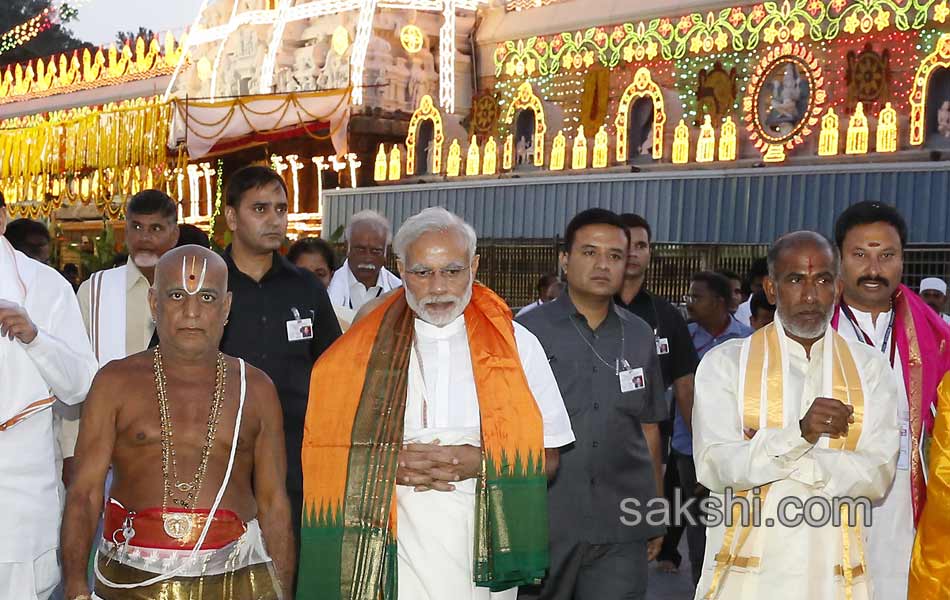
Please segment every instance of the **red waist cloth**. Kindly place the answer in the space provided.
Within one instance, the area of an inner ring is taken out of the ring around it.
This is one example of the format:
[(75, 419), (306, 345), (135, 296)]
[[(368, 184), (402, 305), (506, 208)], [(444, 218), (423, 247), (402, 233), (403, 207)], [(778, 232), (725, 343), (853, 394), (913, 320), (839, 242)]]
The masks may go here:
[[(192, 520), (190, 531), (182, 539), (176, 539), (165, 532), (165, 522), (162, 508), (149, 508), (138, 511), (129, 511), (114, 499), (110, 499), (105, 509), (103, 535), (106, 540), (121, 543), (125, 542), (124, 530), (127, 518), (131, 517), (131, 526), (134, 530), (134, 536), (128, 541), (132, 546), (171, 550), (190, 550), (194, 548), (207, 521), (210, 511), (206, 509), (197, 509), (165, 508), (164, 515), (190, 515)], [(201, 549), (213, 550), (220, 549), (237, 540), (246, 532), (246, 524), (232, 511), (218, 508), (212, 521)]]

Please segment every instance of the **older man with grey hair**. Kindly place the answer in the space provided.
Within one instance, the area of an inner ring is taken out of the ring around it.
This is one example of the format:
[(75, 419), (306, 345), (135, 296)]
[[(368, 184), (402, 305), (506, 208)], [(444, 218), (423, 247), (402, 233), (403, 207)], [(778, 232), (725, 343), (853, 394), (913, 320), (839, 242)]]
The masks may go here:
[(345, 235), (347, 242), (347, 257), (341, 268), (336, 271), (331, 280), (328, 291), (332, 304), (356, 312), (367, 302), (402, 286), (401, 280), (384, 267), (388, 246), (392, 240), (391, 225), (383, 215), (371, 210), (363, 210), (352, 216), (346, 229)]
[(693, 417), (693, 447), (698, 481), (713, 493), (709, 507), (725, 519), (714, 518), (708, 533), (702, 577), (695, 598), (701, 600), (768, 597), (774, 600), (872, 599), (878, 572), (864, 560), (873, 502), (883, 497), (893, 481), (898, 454), (897, 383), (880, 351), (839, 335), (830, 324), (842, 286), (838, 251), (828, 240), (815, 232), (801, 231), (781, 236), (768, 252), (769, 277), (764, 281), (764, 290), (777, 309), (774, 321), (748, 338), (728, 341), (708, 352), (698, 367)]
[[(424, 600), (515, 600), (518, 586), (542, 578), (548, 565), (547, 479), (557, 470), (559, 448), (574, 441), (569, 418), (542, 346), (534, 335), (514, 321), (504, 300), (475, 281), (479, 261), (475, 231), (459, 217), (441, 208), (429, 208), (405, 221), (393, 242), (405, 288), (390, 294), (350, 329), (315, 366), (313, 379), (324, 383), (311, 389), (303, 453), (305, 513), (298, 598), (315, 600), (349, 595), (348, 590), (362, 589), (367, 598)], [(372, 456), (368, 466), (361, 457)]]

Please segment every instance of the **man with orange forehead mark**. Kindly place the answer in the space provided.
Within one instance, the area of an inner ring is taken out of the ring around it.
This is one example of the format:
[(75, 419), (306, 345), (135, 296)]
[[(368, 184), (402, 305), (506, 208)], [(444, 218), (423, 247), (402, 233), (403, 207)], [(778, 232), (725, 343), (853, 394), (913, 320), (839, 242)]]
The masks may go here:
[(547, 478), (557, 469), (558, 449), (574, 441), (569, 418), (540, 341), (514, 321), (506, 303), (485, 287), (474, 283), (479, 262), (475, 231), (459, 217), (441, 208), (429, 208), (405, 221), (393, 242), (404, 284), (358, 322), (323, 355), (314, 367), (303, 445), (304, 510), (297, 598), (317, 600), (369, 598), (376, 600), (514, 600), (519, 585), (540, 581), (548, 566)]
[[(262, 371), (217, 351), (232, 300), (227, 290), (227, 266), (219, 256), (199, 246), (184, 246), (169, 252), (160, 260), (148, 299), (161, 341), (157, 347), (108, 364), (99, 372), (86, 399), (77, 450), (77, 474), (69, 491), (62, 535), (67, 600), (115, 600), (159, 598), (174, 600), (279, 599), (290, 588), (294, 563), (289, 502), (284, 485), (286, 466), (281, 410), (273, 384)], [(95, 560), (96, 586), (91, 597), (86, 582), (86, 563), (100, 511), (104, 479), (111, 463), (115, 475), (104, 517), (105, 527)]]

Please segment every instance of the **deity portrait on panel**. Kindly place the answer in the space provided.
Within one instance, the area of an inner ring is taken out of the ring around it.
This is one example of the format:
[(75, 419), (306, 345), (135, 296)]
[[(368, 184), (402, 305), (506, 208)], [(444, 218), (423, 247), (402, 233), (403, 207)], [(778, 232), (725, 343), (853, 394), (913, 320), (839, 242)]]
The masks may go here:
[(779, 61), (772, 68), (760, 89), (758, 101), (759, 120), (768, 134), (774, 138), (782, 138), (793, 134), (808, 114), (811, 91), (808, 78), (799, 64), (793, 61)]

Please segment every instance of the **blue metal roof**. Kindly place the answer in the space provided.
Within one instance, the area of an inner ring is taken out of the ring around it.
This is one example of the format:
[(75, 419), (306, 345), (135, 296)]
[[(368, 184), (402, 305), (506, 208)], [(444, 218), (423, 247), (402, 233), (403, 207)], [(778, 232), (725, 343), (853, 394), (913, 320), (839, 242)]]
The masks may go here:
[(908, 221), (911, 243), (950, 243), (950, 162), (928, 162), (756, 168), (640, 173), (588, 173), (576, 175), (470, 180), (329, 191), (324, 198), (324, 231), (333, 231), (356, 212), (367, 208), (377, 210), (392, 220), (395, 229), (410, 216), (429, 206), (442, 206), (460, 215), (473, 225), (481, 238), (551, 238), (562, 233), (571, 216), (592, 206), (642, 214), (650, 221), (657, 242), (745, 244), (768, 244), (784, 232), (808, 228), (830, 236), (835, 218), (850, 203), (870, 199), (894, 204)]

